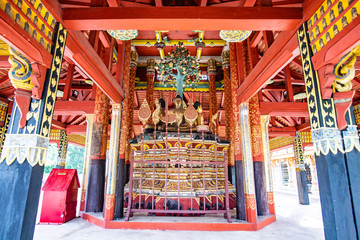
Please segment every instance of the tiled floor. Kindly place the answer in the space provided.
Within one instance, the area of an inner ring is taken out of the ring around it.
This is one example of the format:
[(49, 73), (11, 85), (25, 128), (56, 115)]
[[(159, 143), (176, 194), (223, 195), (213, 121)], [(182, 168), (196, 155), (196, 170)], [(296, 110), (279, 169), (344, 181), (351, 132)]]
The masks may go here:
[[(324, 239), (321, 211), (320, 207), (320, 203), (317, 196), (311, 198), (311, 205), (307, 206), (299, 205), (298, 200), (296, 195), (276, 191), (275, 196), (277, 221), (261, 230), (256, 232), (212, 232), (190, 231), (180, 231), (130, 230), (113, 230), (103, 229), (97, 226), (91, 224), (79, 218), (73, 220), (63, 225), (36, 225), (34, 240), (62, 239), (91, 240), (126, 239), (127, 240), (150, 240), (154, 239), (159, 240), (165, 240), (188, 239), (200, 240), (204, 239), (209, 240), (219, 240), (224, 239), (228, 240), (235, 239), (250, 239), (273, 240), (271, 239), (286, 240), (298, 239), (305, 240)], [(203, 217), (199, 217), (200, 222)]]

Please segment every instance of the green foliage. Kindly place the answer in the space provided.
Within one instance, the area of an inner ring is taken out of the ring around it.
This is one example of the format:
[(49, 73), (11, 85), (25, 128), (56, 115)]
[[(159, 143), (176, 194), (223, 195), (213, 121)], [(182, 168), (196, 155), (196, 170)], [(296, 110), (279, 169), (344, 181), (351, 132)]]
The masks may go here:
[[(67, 156), (65, 168), (70, 169), (77, 169), (79, 175), (83, 173), (84, 153), (85, 149), (86, 148), (77, 146), (78, 145), (69, 144), (68, 147), (67, 152)], [(58, 154), (58, 148), (56, 143), (51, 143), (53, 144), (49, 144), (49, 146), (47, 154), (47, 161), (45, 167), (44, 174), (48, 174), (50, 173), (52, 169), (56, 167), (57, 158)]]

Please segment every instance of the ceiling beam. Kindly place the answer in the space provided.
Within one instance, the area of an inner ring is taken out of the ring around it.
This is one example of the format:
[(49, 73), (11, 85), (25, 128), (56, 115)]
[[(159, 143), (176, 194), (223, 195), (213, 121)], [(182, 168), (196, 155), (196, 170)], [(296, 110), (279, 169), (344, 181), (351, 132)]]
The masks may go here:
[(65, 130), (66, 128), (66, 124), (61, 122), (54, 119), (52, 121), (52, 127), (56, 127), (54, 128)]
[(298, 55), (298, 44), (296, 36), (293, 32), (286, 31), (279, 34), (279, 35), (271, 46), (266, 52), (250, 73), (245, 80), (240, 86), (237, 91), (237, 100), (239, 104), (248, 100), (256, 93), (267, 84), (268, 81), (277, 75), (277, 73), (283, 69), (290, 61)]
[(9, 61), (9, 56), (0, 56), (0, 69), (8, 69), (12, 66), (11, 65)]
[(307, 103), (297, 102), (260, 102), (260, 114), (263, 115), (289, 117), (309, 117), (309, 115)]
[(54, 114), (55, 115), (78, 115), (89, 114), (94, 113), (95, 102), (93, 101), (56, 101), (55, 105)]
[(301, 8), (283, 8), (261, 7), (223, 7), (220, 12), (217, 8), (205, 7), (158, 7), (154, 8), (150, 11), (146, 8), (136, 7), (132, 8), (116, 7), (94, 7), (90, 8), (63, 8), (63, 21), (67, 28), (73, 30), (93, 30), (126, 29), (153, 30), (155, 25), (157, 29), (176, 30), (187, 30), (191, 29), (214, 30), (222, 29), (227, 30), (237, 29), (238, 30), (248, 30), (250, 25), (253, 31), (260, 30), (272, 30), (276, 31), (293, 30), (298, 26), (302, 19), (302, 12)]
[(67, 40), (65, 55), (73, 61), (84, 72), (95, 82), (97, 86), (101, 88), (110, 99), (117, 103), (121, 102), (124, 97), (124, 92), (119, 84), (94, 49), (86, 38), (84, 34), (78, 31), (68, 31), (69, 33)]
[(276, 127), (270, 127), (268, 128), (269, 136), (272, 137), (289, 136), (295, 136), (296, 130), (296, 128), (294, 127), (280, 127), (282, 128)]
[[(299, 55), (298, 45), (296, 33), (296, 30), (292, 31), (285, 31), (280, 33), (274, 42), (248, 76), (238, 89), (237, 92), (237, 103), (239, 104), (248, 100), (256, 93), (262, 88), (263, 88), (267, 81), (276, 76), (276, 74), (280, 71), (294, 58)], [(309, 19), (320, 6), (324, 2), (321, 0), (305, 0), (302, 9), (303, 19), (295, 29), (298, 29), (305, 20)]]

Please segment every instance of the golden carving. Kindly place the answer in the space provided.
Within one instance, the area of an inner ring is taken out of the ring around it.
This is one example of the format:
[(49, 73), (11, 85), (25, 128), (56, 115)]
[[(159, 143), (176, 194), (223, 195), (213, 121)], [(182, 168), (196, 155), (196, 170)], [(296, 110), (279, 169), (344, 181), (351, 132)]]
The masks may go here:
[(355, 76), (355, 68), (354, 66), (357, 59), (357, 56), (360, 56), (360, 45), (353, 50), (342, 58), (340, 62), (335, 66), (334, 73), (335, 77), (334, 86), (337, 91), (340, 92), (350, 91), (352, 88), (352, 82), (351, 82)]

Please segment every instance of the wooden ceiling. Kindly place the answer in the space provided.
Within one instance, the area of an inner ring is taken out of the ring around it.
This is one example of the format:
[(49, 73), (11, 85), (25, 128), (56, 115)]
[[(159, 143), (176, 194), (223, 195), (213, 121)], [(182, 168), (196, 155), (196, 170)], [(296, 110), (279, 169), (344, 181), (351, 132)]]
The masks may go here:
[[(149, 7), (147, 15), (162, 7), (189, 7), (190, 11), (195, 11), (192, 7), (219, 7), (216, 12), (220, 13), (228, 7), (251, 7), (272, 6), (276, 8), (290, 7), (295, 8), (302, 8), (303, 0), (265, 0), (261, 1), (249, 0), (230, 1), (222, 0), (170, 0), (166, 1), (158, 0), (144, 0), (122, 1), (108, 0), (106, 4), (111, 7), (136, 8), (142, 9)], [(293, 100), (294, 95), (305, 92), (301, 62), (298, 55), (284, 69), (278, 69), (276, 74), (259, 91), (260, 101), (267, 103), (305, 103), (307, 99)], [(66, 55), (60, 77), (59, 89), (64, 93), (63, 97), (59, 95), (57, 101), (78, 102), (84, 103), (94, 101), (94, 92), (97, 85), (92, 83), (87, 73)], [(265, 56), (272, 44), (279, 36), (282, 40), (284, 32), (276, 29), (271, 31), (254, 31), (247, 41), (251, 47), (250, 52), (252, 62), (256, 57), (258, 62)], [(272, 136), (281, 136), (281, 127), (292, 131), (309, 129), (308, 118), (304, 117), (304, 110), (299, 111), (298, 116), (292, 116), (280, 115), (271, 117)], [(60, 109), (55, 107), (54, 126), (65, 129), (69, 126), (81, 126), (86, 124), (85, 113), (78, 114), (79, 109)], [(7, 72), (10, 66), (8, 62), (3, 60), (8, 56), (0, 56), (0, 97), (13, 101), (14, 90), (7, 76)], [(177, 31), (175, 26), (167, 32), (162, 33), (162, 38), (167, 37), (168, 40), (193, 40), (198, 34), (191, 29), (185, 30), (183, 26)], [(206, 91), (185, 93), (185, 102), (191, 98), (199, 100), (203, 104), (205, 122), (209, 122), (209, 95)], [(87, 9), (94, 5), (96, 1), (84, 0), (58, 0), (63, 9), (76, 8)], [(134, 104), (135, 110), (134, 116), (135, 134), (138, 134), (141, 130), (138, 118), (138, 110), (145, 97), (145, 90), (137, 90), (135, 94), (135, 100)], [(220, 135), (224, 136), (225, 117), (224, 112), (224, 91), (217, 91), (217, 99), (221, 128)], [(159, 57), (159, 51), (153, 46), (135, 46), (139, 56)], [(155, 31), (160, 27), (154, 23), (151, 30), (140, 30), (136, 40), (156, 40)], [(353, 85), (356, 92), (354, 102), (360, 102), (360, 60), (358, 59), (356, 66), (357, 70)], [(220, 57), (223, 47), (206, 45), (202, 52), (202, 56)], [(217, 30), (205, 30), (204, 40), (219, 40), (219, 29)], [(111, 37), (106, 31), (102, 31), (100, 40), (104, 46), (111, 42)], [(175, 97), (175, 92), (166, 92), (154, 91), (154, 97), (159, 98), (161, 94), (170, 98)], [(144, 66), (138, 66), (137, 77), (142, 81), (147, 81), (144, 72)], [(196, 52), (196, 48), (192, 46), (187, 46), (193, 56)], [(84, 25), (83, 33), (88, 38), (89, 28)], [(220, 67), (218, 81), (222, 81), (222, 71)], [(168, 45), (165, 49), (165, 54), (172, 48)], [(77, 17), (69, 14), (66, 19)], [(256, 65), (256, 61), (251, 63), (254, 70)], [(115, 75), (115, 60), (112, 74)], [(248, 25), (249, 30), (254, 30)], [(73, 27), (80, 27), (69, 24)], [(249, 90), (245, 89), (243, 93)], [(106, 26), (105, 22), (102, 26)]]

